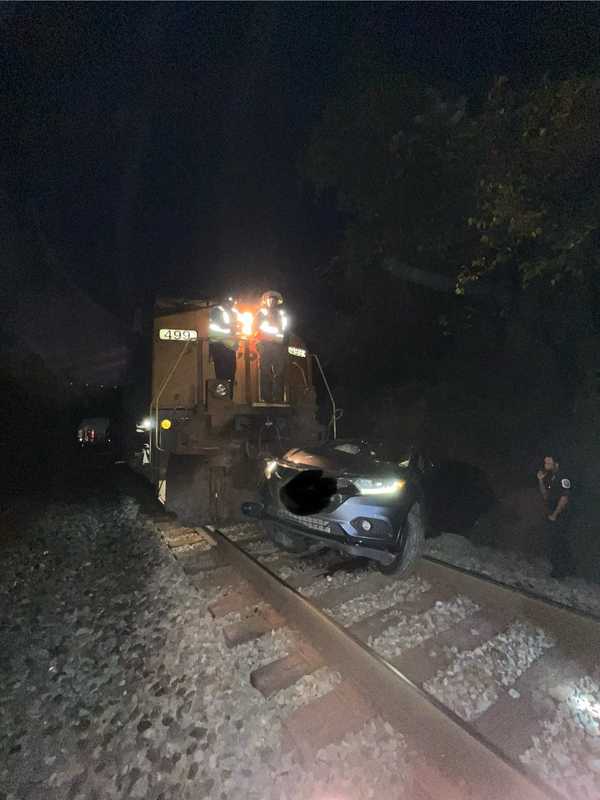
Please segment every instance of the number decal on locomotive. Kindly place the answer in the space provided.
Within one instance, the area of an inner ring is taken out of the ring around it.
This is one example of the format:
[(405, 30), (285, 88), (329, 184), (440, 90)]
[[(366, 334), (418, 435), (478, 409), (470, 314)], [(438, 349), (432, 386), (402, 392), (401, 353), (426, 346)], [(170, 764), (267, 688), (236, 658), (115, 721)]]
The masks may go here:
[(196, 330), (175, 329), (160, 329), (159, 334), (159, 339), (165, 341), (196, 341), (198, 337)]

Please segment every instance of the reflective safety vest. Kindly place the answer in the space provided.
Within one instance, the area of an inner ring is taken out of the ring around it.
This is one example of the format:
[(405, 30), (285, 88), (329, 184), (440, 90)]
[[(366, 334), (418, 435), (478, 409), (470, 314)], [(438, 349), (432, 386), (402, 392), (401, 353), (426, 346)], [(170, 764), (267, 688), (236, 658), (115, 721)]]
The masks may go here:
[(238, 325), (236, 312), (231, 306), (223, 305), (217, 305), (210, 308), (209, 321), (209, 341), (216, 342), (221, 342), (231, 349), (237, 349), (238, 345), (237, 330)]
[(257, 313), (255, 320), (256, 330), (258, 339), (264, 341), (282, 341), (286, 335), (289, 323), (285, 310), (279, 306), (274, 308), (261, 307)]

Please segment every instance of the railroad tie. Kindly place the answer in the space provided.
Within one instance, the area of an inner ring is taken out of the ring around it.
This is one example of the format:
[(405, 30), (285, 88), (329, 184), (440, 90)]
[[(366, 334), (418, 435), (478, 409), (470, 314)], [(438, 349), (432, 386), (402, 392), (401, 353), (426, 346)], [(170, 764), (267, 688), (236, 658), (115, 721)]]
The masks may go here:
[(234, 612), (242, 612), (246, 609), (261, 602), (261, 596), (247, 583), (243, 586), (239, 587), (232, 591), (226, 593), (208, 606), (209, 612), (214, 619), (218, 619)]
[(515, 682), (513, 689), (519, 693), (518, 699), (510, 695), (507, 690), (503, 691), (496, 703), (474, 722), (474, 726), (482, 735), (499, 745), (505, 753), (515, 760), (532, 745), (532, 737), (542, 734), (544, 720), (553, 718), (555, 711), (555, 702), (545, 690), (545, 686), (573, 684), (586, 674), (575, 661), (566, 661), (558, 649), (548, 651)]
[(179, 548), (171, 551), (181, 564), (187, 575), (198, 575), (210, 573), (229, 564), (220, 550), (211, 549), (210, 551), (196, 551), (183, 548)]
[(261, 606), (252, 610), (249, 615), (240, 621), (224, 627), (223, 632), (224, 637), (227, 647), (232, 648), (252, 640), (283, 626), (285, 622), (284, 618), (272, 608), (268, 606)]
[(190, 564), (184, 563), (183, 568), (191, 584), (196, 588), (200, 590), (223, 589), (227, 588), (234, 589), (247, 583), (240, 574), (230, 565), (217, 566), (210, 569), (199, 569), (192, 563)]
[(320, 698), (294, 711), (283, 724), (282, 750), (287, 751), (294, 750), (303, 764), (311, 764), (319, 750), (351, 733), (359, 731), (377, 713), (350, 681), (341, 681), (337, 687)]
[(448, 629), (412, 648), (408, 649), (401, 655), (392, 659), (392, 663), (405, 675), (417, 684), (421, 685), (432, 679), (438, 672), (446, 670), (456, 657), (450, 648), (455, 647), (460, 651), (473, 649), (483, 644), (504, 629), (511, 620), (510, 614), (501, 610), (490, 609), (478, 612)]
[(300, 642), (296, 650), (284, 657), (256, 669), (251, 673), (250, 678), (251, 685), (263, 694), (264, 698), (269, 698), (276, 693), (291, 686), (306, 675), (311, 673), (324, 665), (323, 659), (310, 645), (304, 642)]
[(411, 800), (475, 800), (474, 795), (464, 781), (456, 781), (449, 778), (436, 766), (431, 764), (421, 757), (411, 764), (411, 775), (412, 783), (410, 795)]
[(376, 611), (348, 626), (349, 631), (363, 641), (368, 640), (370, 636), (376, 636), (383, 632), (394, 620), (393, 614), (397, 614), (398, 619), (427, 611), (439, 600), (447, 600), (454, 597), (456, 593), (449, 589), (437, 587), (424, 592), (409, 600), (401, 600), (393, 605)]
[(206, 546), (207, 548), (214, 547), (215, 543), (204, 533), (192, 528), (184, 527), (174, 527), (165, 529), (160, 525), (162, 534), (168, 546), (172, 549), (185, 546), (201, 544)]
[[(243, 538), (231, 539), (237, 546), (244, 550), (247, 545), (256, 542), (263, 540), (267, 541), (267, 538), (264, 533), (260, 532), (256, 532), (258, 533), (253, 533)], [(227, 536), (227, 533), (222, 534)]]

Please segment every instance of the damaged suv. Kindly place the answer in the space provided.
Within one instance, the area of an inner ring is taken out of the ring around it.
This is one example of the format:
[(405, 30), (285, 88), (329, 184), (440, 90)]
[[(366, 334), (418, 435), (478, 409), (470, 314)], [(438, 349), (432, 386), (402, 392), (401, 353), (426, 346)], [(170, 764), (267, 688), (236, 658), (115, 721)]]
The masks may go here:
[(383, 573), (401, 576), (408, 574), (421, 553), (425, 538), (444, 532), (467, 534), (496, 501), (486, 473), (480, 468), (457, 460), (432, 460), (413, 448), (400, 460), (385, 453), (381, 444), (375, 446), (363, 440), (332, 440), (319, 445), (289, 450), (282, 458), (267, 461), (258, 503), (246, 503), (241, 507), (244, 514), (261, 520), (272, 540), (284, 549), (301, 554), (324, 546), (374, 561)]
[(261, 519), (271, 538), (282, 548), (299, 553), (325, 546), (356, 556), (372, 559), (383, 573), (401, 576), (408, 573), (421, 553), (425, 536), (425, 525), (423, 517), (423, 475), (415, 457), (399, 462), (382, 460), (368, 442), (355, 440), (336, 440), (308, 448), (289, 450), (283, 457), (267, 462), (259, 503), (245, 503), (242, 510), (246, 515)]

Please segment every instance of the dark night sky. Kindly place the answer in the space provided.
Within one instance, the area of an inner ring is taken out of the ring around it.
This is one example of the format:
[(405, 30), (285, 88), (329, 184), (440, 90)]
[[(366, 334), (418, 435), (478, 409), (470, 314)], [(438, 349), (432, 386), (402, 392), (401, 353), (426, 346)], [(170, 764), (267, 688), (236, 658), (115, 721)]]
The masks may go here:
[(78, 284), (127, 320), (135, 303), (157, 290), (201, 294), (213, 288), (232, 287), (253, 275), (275, 280), (299, 302), (294, 283), (310, 285), (312, 267), (330, 255), (335, 238), (335, 215), (327, 204), (316, 205), (298, 177), (297, 162), (325, 101), (343, 84), (385, 67), (414, 72), (429, 81), (453, 83), (473, 98), (495, 73), (529, 77), (550, 71), (553, 76), (596, 65), (600, 47), (600, 8), (597, 4), (477, 3), (222, 4), (218, 3), (3, 4), (1, 11), (3, 142), (0, 170), (0, 190), (37, 211), (47, 238)]

